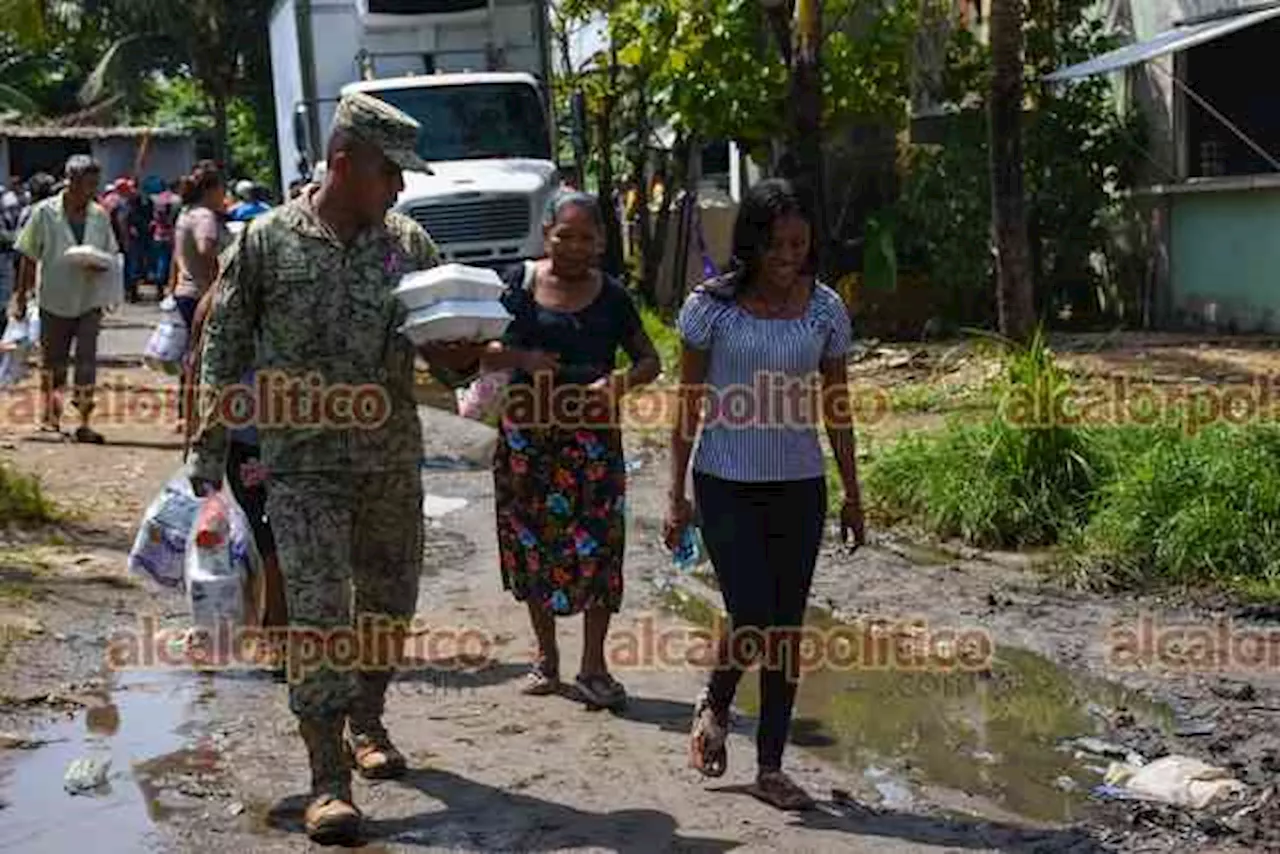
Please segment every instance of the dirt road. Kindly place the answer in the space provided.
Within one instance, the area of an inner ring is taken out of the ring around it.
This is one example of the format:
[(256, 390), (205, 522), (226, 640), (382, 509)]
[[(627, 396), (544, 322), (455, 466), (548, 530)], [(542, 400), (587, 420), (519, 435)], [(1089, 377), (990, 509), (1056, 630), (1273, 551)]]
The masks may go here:
[[(357, 784), (356, 797), (368, 815), (369, 851), (941, 851), (1268, 850), (1276, 824), (1263, 809), (1222, 827), (1177, 810), (1102, 803), (1087, 796), (1106, 761), (1061, 749), (1064, 739), (1100, 734), (1151, 757), (1175, 750), (1230, 764), (1257, 790), (1269, 782), (1279, 742), (1268, 733), (1280, 705), (1274, 672), (1224, 679), (1133, 670), (1108, 672), (1107, 631), (1151, 609), (1165, 620), (1181, 614), (1156, 601), (1101, 599), (1045, 588), (1029, 572), (975, 555), (959, 559), (885, 538), (851, 558), (831, 543), (820, 566), (815, 599), (834, 616), (923, 617), (930, 627), (981, 628), (999, 644), (992, 670), (971, 679), (940, 680), (918, 674), (826, 668), (811, 674), (804, 686), (788, 765), (823, 802), (814, 814), (785, 817), (742, 792), (751, 772), (753, 691), (746, 681), (727, 777), (708, 785), (685, 768), (686, 731), (702, 672), (682, 659), (715, 593), (694, 576), (674, 577), (655, 538), (667, 468), (653, 448), (633, 446), (626, 610), (610, 635), (614, 669), (633, 697), (624, 713), (594, 712), (567, 697), (527, 698), (517, 693), (530, 648), (524, 612), (499, 588), (490, 475), (465, 467), (485, 437), (482, 429), (434, 410), (425, 410), (429, 543), (417, 616), (430, 631), (416, 642), (422, 665), (402, 674), (390, 691), (388, 723), (415, 770), (403, 781)], [(154, 620), (181, 627), (188, 609), (180, 596), (153, 593), (125, 578), (124, 559), (143, 507), (179, 462), (175, 436), (161, 423), (104, 425), (110, 445), (98, 448), (27, 441), (25, 428), (6, 425), (0, 453), (20, 468), (40, 474), (54, 498), (84, 515), (47, 531), (9, 533), (0, 560), (0, 695), (0, 780), (0, 848), (17, 851), (296, 851), (310, 849), (300, 828), (307, 767), (280, 684), (257, 671), (203, 675), (184, 670), (109, 671), (103, 664), (107, 640)], [(106, 355), (131, 385), (156, 379), (130, 364), (151, 316), (133, 307), (119, 317)], [(96, 754), (113, 758), (108, 792), (73, 798), (61, 789), (69, 761)], [(565, 675), (572, 677), (581, 632), (577, 621), (561, 623)]]

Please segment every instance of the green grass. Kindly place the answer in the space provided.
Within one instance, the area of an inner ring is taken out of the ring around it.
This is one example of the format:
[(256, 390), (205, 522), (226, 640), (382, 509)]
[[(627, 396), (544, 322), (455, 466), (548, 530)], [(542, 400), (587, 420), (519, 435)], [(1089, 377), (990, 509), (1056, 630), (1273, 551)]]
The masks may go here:
[(680, 344), (679, 335), (673, 323), (667, 320), (656, 310), (647, 306), (641, 306), (640, 313), (645, 331), (651, 338), (660, 357), (664, 374), (673, 381), (678, 379)]
[(941, 387), (928, 383), (908, 383), (892, 387), (889, 392), (889, 406), (892, 413), (900, 415), (941, 413), (962, 410), (978, 410), (995, 409), (999, 400), (989, 389), (958, 386), (954, 387)]
[(1100, 578), (1127, 586), (1218, 584), (1260, 599), (1280, 596), (1280, 429), (1265, 425), (1213, 425), (1198, 431), (1183, 430), (1176, 410), (1155, 427), (1130, 424), (1083, 427), (1025, 423), (1026, 412), (1016, 413), (1008, 402), (1031, 400), (1026, 391), (1059, 392), (1069, 380), (1039, 340), (1009, 357), (999, 392), (1004, 403), (997, 417), (976, 424), (954, 418), (939, 432), (906, 435), (872, 459), (862, 474), (868, 510), (880, 522), (912, 521), (939, 538), (957, 538), (981, 547), (1060, 546), (1070, 555), (1067, 564), (1083, 579)]
[(1100, 491), (1097, 511), (1081, 534), (1083, 549), (1114, 574), (1142, 584), (1160, 578), (1181, 584), (1211, 581), (1237, 585), (1245, 581), (1266, 588), (1280, 587), (1280, 430), (1266, 426), (1240, 427), (1217, 425), (1195, 435), (1154, 442)]
[[(1055, 543), (1068, 531), (1082, 524), (1102, 466), (1081, 432), (1053, 425), (1028, 429), (1011, 417), (999, 417), (980, 423), (963, 423), (954, 417), (940, 434), (908, 434), (872, 463), (865, 476), (869, 509), (882, 519), (892, 522), (910, 518), (943, 538), (958, 537), (976, 545), (991, 547), (1041, 546)], [(1026, 399), (1014, 393), (1022, 389), (1042, 389), (1050, 395), (1068, 381), (1039, 336), (1026, 349), (1009, 357), (997, 393), (1003, 402)]]
[(0, 523), (41, 524), (55, 521), (58, 517), (57, 510), (53, 502), (44, 495), (40, 482), (37, 478), (17, 472), (8, 464), (0, 464)]

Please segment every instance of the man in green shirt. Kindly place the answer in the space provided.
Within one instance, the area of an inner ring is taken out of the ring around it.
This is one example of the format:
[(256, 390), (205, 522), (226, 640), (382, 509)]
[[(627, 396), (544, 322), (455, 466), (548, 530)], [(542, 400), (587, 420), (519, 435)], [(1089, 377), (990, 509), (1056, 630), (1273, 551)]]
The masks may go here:
[[(118, 302), (112, 278), (118, 275), (119, 247), (106, 212), (94, 200), (101, 173), (100, 165), (87, 155), (69, 157), (65, 167), (66, 189), (36, 205), (14, 244), (21, 257), (13, 308), (14, 317), (25, 317), (31, 292), (36, 292), (40, 318), (42, 359), (41, 386), (43, 401), (42, 430), (60, 434), (62, 389), (65, 385), (72, 342), (76, 345), (74, 402), (82, 422), (75, 434), (76, 441), (101, 444), (104, 438), (89, 426), (94, 404), (97, 344), (103, 309)], [(79, 258), (67, 251), (79, 247), (90, 247), (102, 254), (97, 260)]]

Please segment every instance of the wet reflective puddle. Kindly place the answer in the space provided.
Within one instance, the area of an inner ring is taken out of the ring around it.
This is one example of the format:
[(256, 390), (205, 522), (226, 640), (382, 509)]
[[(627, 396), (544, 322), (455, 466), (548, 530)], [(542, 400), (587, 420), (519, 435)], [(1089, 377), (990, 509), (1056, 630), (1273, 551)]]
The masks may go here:
[[(1078, 818), (1092, 788), (1101, 783), (1108, 759), (1079, 757), (1064, 741), (1101, 733), (1100, 712), (1126, 709), (1138, 724), (1168, 731), (1174, 728), (1173, 711), (1106, 680), (1066, 670), (1024, 649), (996, 646), (986, 669), (937, 671), (920, 668), (821, 665), (806, 672), (799, 691), (790, 741), (830, 762), (853, 768), (882, 807), (902, 809), (926, 791), (934, 802), (965, 804), (964, 809), (993, 817), (1011, 814), (1041, 824), (1068, 823)], [(719, 612), (700, 597), (677, 588), (664, 594), (668, 608), (691, 622), (710, 627)], [(741, 681), (735, 706), (754, 719), (759, 709), (758, 679), (752, 672)], [(838, 626), (825, 612), (813, 610), (806, 624), (828, 629)]]
[[(145, 841), (157, 822), (171, 818), (177, 811), (207, 808), (206, 796), (218, 785), (221, 774), (216, 750), (196, 738), (195, 718), (208, 695), (200, 677), (178, 673), (122, 673), (113, 686), (82, 696), (89, 705), (75, 714), (74, 719), (49, 725), (31, 735), (47, 743), (33, 749), (0, 751), (0, 797), (7, 805), (0, 813), (0, 849), (21, 851), (136, 851), (151, 848)], [(71, 763), (77, 759), (110, 760), (104, 785), (74, 796), (64, 789), (64, 778)]]

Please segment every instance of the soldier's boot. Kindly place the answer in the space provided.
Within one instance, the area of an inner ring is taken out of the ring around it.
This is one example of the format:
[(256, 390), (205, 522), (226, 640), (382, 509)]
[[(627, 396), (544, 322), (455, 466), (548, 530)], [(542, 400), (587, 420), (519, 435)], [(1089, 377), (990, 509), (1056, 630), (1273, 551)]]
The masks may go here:
[(348, 745), (353, 765), (362, 776), (368, 779), (386, 779), (402, 776), (407, 769), (407, 762), (403, 754), (394, 746), (382, 721), (386, 691), (392, 676), (391, 672), (361, 672), (358, 678), (359, 694), (348, 719), (349, 735)]
[(324, 845), (348, 845), (358, 843), (361, 831), (362, 814), (354, 805), (351, 793), (351, 775), (342, 734), (342, 718), (305, 718), (300, 721), (299, 729), (308, 751), (311, 771), (312, 798), (305, 811), (304, 820), (307, 834), (314, 842)]

